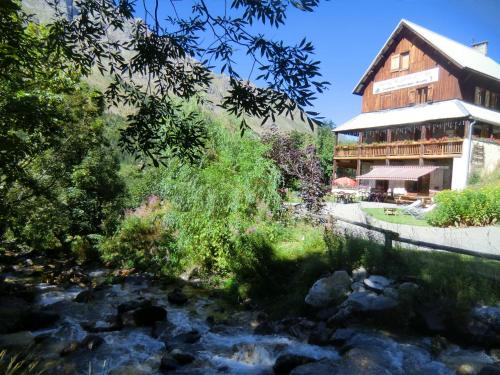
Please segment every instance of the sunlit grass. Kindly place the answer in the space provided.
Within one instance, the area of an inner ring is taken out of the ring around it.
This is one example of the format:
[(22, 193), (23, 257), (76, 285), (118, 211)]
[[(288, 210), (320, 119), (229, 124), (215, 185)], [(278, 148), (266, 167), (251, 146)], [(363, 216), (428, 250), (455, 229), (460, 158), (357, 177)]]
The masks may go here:
[(378, 220), (385, 221), (390, 223), (407, 225), (420, 226), (429, 226), (425, 219), (418, 219), (411, 215), (405, 213), (400, 209), (396, 209), (396, 215), (388, 215), (384, 212), (384, 208), (362, 208), (365, 213), (369, 215)]

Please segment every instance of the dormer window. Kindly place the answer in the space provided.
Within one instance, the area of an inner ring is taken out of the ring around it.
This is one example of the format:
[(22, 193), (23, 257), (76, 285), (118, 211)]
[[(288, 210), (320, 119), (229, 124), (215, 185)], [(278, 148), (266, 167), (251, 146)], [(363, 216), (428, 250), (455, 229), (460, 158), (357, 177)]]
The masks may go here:
[(408, 70), (409, 68), (409, 61), (410, 63), (409, 55), (409, 51), (400, 54), (396, 54), (392, 56), (391, 57), (391, 70), (392, 72), (397, 71)]

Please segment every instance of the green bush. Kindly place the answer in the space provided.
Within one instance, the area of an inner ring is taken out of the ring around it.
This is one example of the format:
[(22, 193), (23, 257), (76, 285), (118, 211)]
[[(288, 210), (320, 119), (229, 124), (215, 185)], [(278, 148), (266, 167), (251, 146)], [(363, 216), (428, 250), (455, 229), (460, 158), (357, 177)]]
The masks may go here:
[(500, 218), (500, 186), (486, 186), (486, 187), (466, 189), (462, 191), (444, 191), (440, 192), (434, 197), (438, 207), (428, 215), (427, 220), (431, 225), (443, 227), (450, 226), (481, 226), (494, 224), (498, 222)]
[(127, 215), (114, 235), (103, 240), (99, 247), (103, 260), (116, 267), (123, 268), (132, 268), (143, 271), (158, 273), (170, 266), (170, 258), (173, 254), (175, 249), (175, 240), (171, 231), (163, 223), (161, 210), (160, 212), (149, 213), (145, 216), (141, 216), (134, 213)]
[[(255, 256), (252, 245), (246, 237), (255, 232), (261, 232), (273, 237), (273, 219), (279, 212), (281, 201), (277, 191), (281, 176), (271, 161), (264, 156), (267, 149), (254, 134), (246, 133), (243, 137), (226, 128), (222, 121), (206, 117), (210, 135), (204, 155), (198, 164), (189, 164), (173, 158), (167, 159), (164, 165), (158, 168), (145, 168), (143, 172), (129, 166), (122, 169), (122, 175), (126, 174), (128, 178), (129, 205), (136, 207), (152, 195), (156, 195), (170, 209), (158, 218), (162, 223), (162, 228), (171, 230), (175, 238), (175, 250), (171, 253), (168, 272), (179, 273), (189, 268), (198, 267), (208, 275), (227, 275), (240, 268), (240, 263), (247, 264)], [(122, 255), (124, 259), (131, 254), (127, 251)], [(110, 247), (106, 247), (103, 254), (110, 252)]]

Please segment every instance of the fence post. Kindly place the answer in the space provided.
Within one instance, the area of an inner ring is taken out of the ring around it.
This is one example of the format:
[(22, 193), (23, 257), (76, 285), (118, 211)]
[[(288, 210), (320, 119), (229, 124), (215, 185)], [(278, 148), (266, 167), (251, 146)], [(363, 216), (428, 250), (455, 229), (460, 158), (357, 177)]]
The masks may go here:
[(396, 232), (394, 232), (387, 230), (385, 230), (384, 233), (384, 237), (385, 241), (384, 246), (385, 244), (385, 250), (387, 251), (391, 251), (392, 249), (392, 244), (393, 240), (396, 240), (399, 236), (400, 235)]

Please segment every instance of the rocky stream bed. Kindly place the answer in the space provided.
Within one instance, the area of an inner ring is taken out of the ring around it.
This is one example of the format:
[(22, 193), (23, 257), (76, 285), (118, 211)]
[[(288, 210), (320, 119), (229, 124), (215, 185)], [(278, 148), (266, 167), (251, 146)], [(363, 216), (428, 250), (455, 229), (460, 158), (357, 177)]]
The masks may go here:
[(400, 374), (500, 374), (498, 334), (495, 330), (500, 328), (500, 309), (492, 307), (478, 309), (469, 329), (475, 332), (477, 340), (471, 345), (459, 346), (439, 335), (403, 335), (364, 324), (363, 316), (374, 315), (392, 316), (390, 312), (398, 307), (402, 295), (409, 294), (419, 286), (408, 282), (398, 283), (377, 275), (368, 276), (363, 269), (352, 272), (338, 271), (316, 282), (305, 299), (313, 313), (308, 317), (294, 317), (272, 322), (263, 312), (231, 306), (214, 294), (189, 285), (166, 285), (145, 275), (125, 275), (116, 283), (106, 282), (109, 270), (83, 271), (77, 267), (61, 273), (55, 271), (51, 280), (62, 284), (43, 282), (32, 261), (28, 259), (22, 265), (9, 266), (1, 272), (2, 294), (0, 298), (0, 350), (19, 351), (39, 360), (48, 374), (160, 374), (165, 373), (188, 374)]

